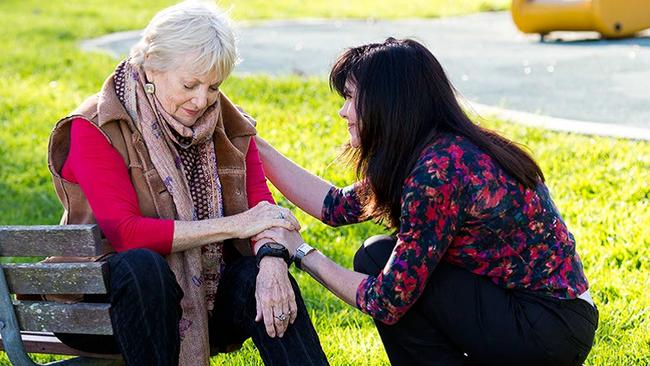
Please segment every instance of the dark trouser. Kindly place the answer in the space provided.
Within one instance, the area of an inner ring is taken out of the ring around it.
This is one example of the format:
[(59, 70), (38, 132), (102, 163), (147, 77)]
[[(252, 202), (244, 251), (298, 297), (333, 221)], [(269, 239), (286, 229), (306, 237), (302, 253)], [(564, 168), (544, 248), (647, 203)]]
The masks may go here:
[[(394, 326), (375, 321), (378, 330), (392, 365), (581, 365), (591, 349), (598, 321), (598, 310), (582, 299), (566, 300), (515, 290), (507, 290), (497, 286), (487, 279), (450, 264), (440, 263), (432, 274), (423, 294), (408, 312)], [(356, 271), (376, 276), (383, 268), (395, 245), (395, 239), (387, 236), (376, 236), (367, 240), (355, 255), (354, 266)]]
[[(109, 258), (111, 318), (115, 336), (95, 336), (64, 334), (56, 334), (66, 344), (77, 349), (98, 353), (121, 353), (127, 365), (178, 365), (180, 340), (178, 326), (182, 311), (180, 303), (183, 294), (166, 262), (163, 257), (149, 250), (139, 249), (117, 254)], [(296, 320), (288, 329), (282, 338), (270, 338), (266, 333), (263, 322), (255, 323), (255, 285), (257, 270), (254, 258), (244, 257), (235, 260), (226, 266), (221, 278), (214, 310), (209, 327), (211, 346), (222, 348), (229, 344), (242, 342), (251, 336), (266, 365), (328, 365), (327, 361), (307, 312), (298, 287), (294, 279), (290, 277), (295, 292), (298, 311)]]
[(297, 316), (295, 322), (289, 326), (283, 337), (270, 338), (267, 333), (263, 322), (255, 322), (256, 309), (255, 290), (257, 271), (255, 257), (242, 257), (228, 265), (220, 281), (215, 308), (210, 323), (210, 334), (211, 342), (216, 346), (222, 347), (229, 344), (242, 342), (251, 337), (258, 350), (265, 365), (308, 365), (312, 366), (329, 365), (323, 351), (317, 334), (312, 324), (298, 286), (293, 277), (289, 276), (295, 295), (297, 307)]

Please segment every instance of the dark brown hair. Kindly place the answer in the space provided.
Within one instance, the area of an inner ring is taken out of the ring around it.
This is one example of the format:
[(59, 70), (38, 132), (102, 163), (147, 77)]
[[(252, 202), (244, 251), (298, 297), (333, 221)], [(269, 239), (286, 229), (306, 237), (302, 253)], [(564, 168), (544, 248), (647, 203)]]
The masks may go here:
[(330, 74), (330, 87), (345, 97), (348, 92), (345, 85), (348, 80), (356, 87), (356, 111), (359, 122), (360, 147), (349, 151), (356, 166), (357, 177), (367, 181), (369, 190), (363, 195), (365, 214), (380, 220), (387, 219), (390, 227), (397, 229), (399, 225), (401, 196), (404, 182), (411, 172), (424, 147), (433, 140), (438, 132), (447, 132), (464, 136), (493, 158), (505, 171), (527, 188), (533, 188), (544, 179), (543, 173), (532, 157), (514, 142), (472, 122), (459, 105), (452, 86), (438, 61), (428, 49), (414, 40), (388, 38), (385, 42), (369, 44), (349, 49), (338, 58)]

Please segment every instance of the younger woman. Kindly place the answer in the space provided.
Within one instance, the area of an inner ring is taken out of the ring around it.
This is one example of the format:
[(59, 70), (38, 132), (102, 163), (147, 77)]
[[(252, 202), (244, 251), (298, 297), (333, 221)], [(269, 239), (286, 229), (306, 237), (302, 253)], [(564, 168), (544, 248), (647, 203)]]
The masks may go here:
[(336, 62), (330, 76), (330, 85), (346, 99), (339, 114), (347, 121), (352, 151), (360, 181), (346, 188), (338, 188), (295, 165), (257, 137), (266, 173), (280, 191), (303, 210), (333, 227), (371, 219), (382, 220), (395, 230), (395, 237), (381, 236), (367, 239), (354, 257), (355, 272), (341, 267), (303, 241), (298, 232), (275, 228), (259, 234), (256, 239), (269, 238), (285, 245), (298, 265), (340, 298), (373, 317), (392, 365), (512, 364), (517, 365), (581, 365), (591, 349), (599, 315), (588, 293), (588, 283), (572, 237), (550, 196), (541, 170), (532, 157), (515, 143), (470, 121), (458, 104), (451, 85), (439, 63), (425, 47), (415, 41), (388, 39), (384, 43), (370, 44), (347, 50)]

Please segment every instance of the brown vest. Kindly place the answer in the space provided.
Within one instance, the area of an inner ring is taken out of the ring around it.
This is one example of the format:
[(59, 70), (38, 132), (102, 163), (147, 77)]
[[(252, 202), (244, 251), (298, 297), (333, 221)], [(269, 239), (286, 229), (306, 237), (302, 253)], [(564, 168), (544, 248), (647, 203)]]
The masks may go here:
[[(70, 148), (70, 128), (72, 120), (77, 117), (82, 117), (92, 122), (122, 157), (129, 171), (132, 184), (135, 189), (142, 215), (148, 217), (168, 219), (176, 219), (176, 214), (173, 200), (162, 181), (152, 162), (142, 136), (117, 97), (111, 74), (99, 93), (89, 98), (70, 115), (57, 123), (50, 136), (48, 152), (48, 163), (57, 195), (64, 208), (61, 224), (87, 224), (96, 222), (88, 202), (79, 185), (63, 179), (61, 172)], [(248, 209), (246, 186), (246, 157), (251, 137), (256, 134), (256, 130), (249, 120), (241, 114), (225, 95), (221, 94), (222, 123), (216, 126), (213, 138), (218, 167), (218, 173), (222, 188), (224, 216), (228, 216), (240, 213)], [(252, 255), (248, 240), (232, 239), (232, 243), (242, 255)]]

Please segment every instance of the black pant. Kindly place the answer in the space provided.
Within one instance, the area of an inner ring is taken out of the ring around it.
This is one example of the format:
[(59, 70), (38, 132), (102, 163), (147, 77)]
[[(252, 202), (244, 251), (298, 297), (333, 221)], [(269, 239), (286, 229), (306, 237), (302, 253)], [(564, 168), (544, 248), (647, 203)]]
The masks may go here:
[[(591, 349), (598, 321), (598, 310), (582, 299), (567, 300), (516, 290), (508, 290), (495, 285), (485, 277), (476, 275), (459, 267), (441, 262), (431, 275), (423, 294), (408, 312), (393, 326), (374, 321), (392, 365), (581, 365)], [(387, 236), (376, 236), (367, 240), (356, 253), (354, 260), (354, 270), (376, 276), (383, 268), (395, 245), (395, 239)]]
[[(110, 271), (110, 287), (108, 299), (111, 303), (111, 319), (115, 336), (96, 336), (65, 334), (56, 334), (63, 342), (74, 348), (95, 353), (121, 353), (127, 365), (178, 365), (180, 339), (178, 327), (182, 312), (180, 302), (183, 294), (166, 262), (162, 256), (149, 250), (139, 249), (117, 254), (108, 259)], [(226, 266), (221, 278), (214, 310), (209, 325), (211, 347), (221, 349), (230, 344), (242, 342), (251, 336), (265, 365), (328, 365), (327, 361), (307, 312), (298, 287), (294, 279), (290, 278), (295, 293), (298, 310), (297, 318), (281, 338), (271, 338), (267, 335), (263, 322), (255, 322), (255, 285), (257, 270), (253, 257), (243, 257), (234, 260)], [(106, 301), (105, 297), (94, 300)]]

